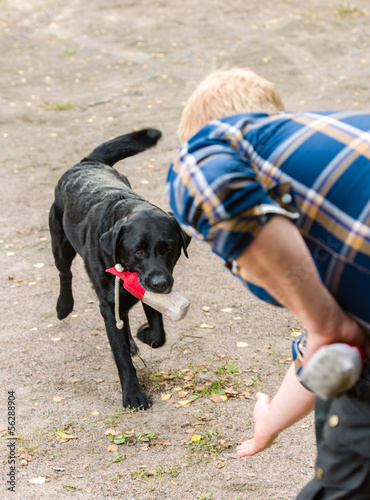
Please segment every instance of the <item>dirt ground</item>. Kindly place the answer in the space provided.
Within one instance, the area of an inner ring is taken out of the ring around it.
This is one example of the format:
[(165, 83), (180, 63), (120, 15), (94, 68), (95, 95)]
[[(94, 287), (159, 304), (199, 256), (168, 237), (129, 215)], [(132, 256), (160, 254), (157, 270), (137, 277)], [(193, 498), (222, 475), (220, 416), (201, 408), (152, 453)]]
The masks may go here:
[[(283, 433), (269, 450), (253, 458), (238, 459), (234, 447), (253, 432), (252, 412), (256, 390), (274, 394), (289, 365), (291, 341), (301, 326), (290, 313), (260, 303), (226, 272), (204, 244), (192, 241), (188, 260), (182, 257), (175, 271), (175, 287), (193, 302), (186, 318), (179, 323), (165, 321), (168, 338), (165, 347), (154, 351), (142, 344), (135, 362), (141, 382), (154, 401), (153, 407), (145, 412), (124, 411), (121, 406), (121, 390), (97, 301), (79, 258), (74, 264), (75, 311), (60, 323), (54, 313), (59, 281), (51, 253), (47, 219), (54, 186), (61, 174), (101, 142), (131, 130), (149, 126), (160, 128), (164, 135), (157, 147), (118, 165), (137, 191), (161, 208), (168, 208), (164, 190), (167, 168), (178, 145), (175, 132), (183, 104), (200, 78), (218, 67), (247, 66), (274, 82), (288, 110), (370, 109), (369, 1), (344, 2), (250, 0), (157, 1), (73, 0), (0, 1), (1, 53), (1, 128), (1, 211), (0, 215), (1, 279), (0, 414), (1, 498), (27, 499), (113, 499), (228, 500), (293, 499), (314, 473), (315, 446), (312, 416)], [(11, 448), (7, 427), (8, 391), (15, 391), (16, 421), (16, 492), (8, 492)], [(133, 331), (145, 320), (140, 304), (130, 312)]]

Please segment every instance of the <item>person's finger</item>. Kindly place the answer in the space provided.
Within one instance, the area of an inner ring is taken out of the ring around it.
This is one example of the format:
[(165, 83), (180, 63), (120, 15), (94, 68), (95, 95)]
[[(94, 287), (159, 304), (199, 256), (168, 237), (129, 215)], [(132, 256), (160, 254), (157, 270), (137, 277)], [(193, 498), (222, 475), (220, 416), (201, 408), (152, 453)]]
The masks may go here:
[(247, 456), (251, 456), (257, 453), (257, 452), (254, 447), (254, 438), (244, 442), (236, 448), (237, 455), (241, 457)]
[(265, 395), (265, 394), (261, 392), (257, 392), (255, 396), (257, 401), (264, 395)]
[(266, 394), (261, 392), (257, 392), (256, 395), (256, 399), (257, 403), (255, 404), (259, 403), (258, 405), (259, 407), (262, 403), (266, 404), (269, 404), (271, 400), (270, 396), (269, 396)]

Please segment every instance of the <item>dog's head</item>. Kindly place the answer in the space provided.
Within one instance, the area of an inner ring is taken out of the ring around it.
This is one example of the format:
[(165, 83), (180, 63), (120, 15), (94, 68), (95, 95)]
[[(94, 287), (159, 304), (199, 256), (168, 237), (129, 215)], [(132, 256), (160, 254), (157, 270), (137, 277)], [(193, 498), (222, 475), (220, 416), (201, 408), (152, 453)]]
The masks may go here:
[(173, 215), (154, 207), (134, 211), (126, 217), (117, 221), (113, 227), (102, 235), (100, 239), (101, 248), (110, 258), (113, 265), (120, 263), (126, 271), (137, 272), (139, 282), (146, 290), (157, 293), (170, 293), (174, 281), (172, 275), (174, 267), (183, 249), (185, 257), (188, 257), (187, 250), (191, 238), (183, 232)]

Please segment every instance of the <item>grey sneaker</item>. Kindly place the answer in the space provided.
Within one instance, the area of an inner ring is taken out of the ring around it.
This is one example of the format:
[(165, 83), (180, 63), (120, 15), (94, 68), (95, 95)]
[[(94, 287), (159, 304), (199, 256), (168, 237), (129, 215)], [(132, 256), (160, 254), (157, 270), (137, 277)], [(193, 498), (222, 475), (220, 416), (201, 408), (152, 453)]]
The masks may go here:
[(300, 374), (300, 380), (302, 384), (322, 399), (326, 400), (334, 398), (342, 394), (355, 385), (361, 375), (363, 367), (362, 356), (357, 348), (344, 343), (336, 343), (324, 346), (316, 351), (309, 360), (306, 367)]

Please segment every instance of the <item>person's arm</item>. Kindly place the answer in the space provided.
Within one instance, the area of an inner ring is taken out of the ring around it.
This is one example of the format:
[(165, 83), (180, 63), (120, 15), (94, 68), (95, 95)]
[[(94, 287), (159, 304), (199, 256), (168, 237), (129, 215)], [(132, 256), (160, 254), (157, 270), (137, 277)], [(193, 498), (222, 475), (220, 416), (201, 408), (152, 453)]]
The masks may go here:
[(269, 447), (277, 436), (281, 432), (306, 416), (314, 409), (315, 395), (302, 386), (296, 376), (294, 364), (292, 363), (277, 393), (273, 399), (262, 393), (257, 393), (256, 397), (257, 399), (253, 413), (254, 420), (255, 424), (254, 437), (244, 442), (236, 448), (237, 453), (240, 457), (247, 456), (251, 456)]
[(304, 359), (304, 365), (315, 350), (324, 345), (336, 342), (345, 342), (356, 345), (361, 345), (364, 341), (364, 335), (359, 325), (355, 322), (344, 312), (331, 294), (325, 287), (321, 280), (311, 255), (300, 233), (293, 223), (285, 217), (278, 215), (270, 219), (263, 227), (258, 235), (237, 260), (238, 265), (245, 269), (256, 278), (271, 295), (295, 314), (308, 330), (308, 343)]

